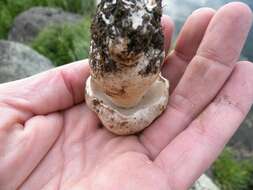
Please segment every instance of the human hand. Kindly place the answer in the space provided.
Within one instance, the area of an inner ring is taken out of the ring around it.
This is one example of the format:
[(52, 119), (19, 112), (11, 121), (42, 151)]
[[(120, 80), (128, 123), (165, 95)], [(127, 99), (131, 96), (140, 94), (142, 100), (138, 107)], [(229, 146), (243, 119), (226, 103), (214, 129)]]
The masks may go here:
[[(200, 10), (189, 17), (178, 39), (175, 50), (168, 56), (163, 67), (163, 73), (171, 82), (171, 95), (167, 111), (148, 128), (139, 134), (125, 137), (115, 136), (103, 128), (95, 114), (91, 112), (83, 102), (84, 96), (84, 82), (89, 74), (87, 61), (82, 61), (65, 66), (19, 81), (0, 85), (0, 190), (7, 190), (17, 189), (26, 190), (54, 189), (81, 190), (85, 189), (100, 190), (128, 190), (132, 189), (153, 190), (185, 190), (206, 170), (217, 157), (226, 143), (240, 125), (250, 108), (253, 98), (253, 64), (248, 62), (237, 62), (252, 21), (252, 14), (248, 7), (240, 3), (232, 3), (222, 8), (216, 13), (208, 8)], [(172, 23), (164, 16), (163, 21), (166, 43), (164, 48), (168, 49), (172, 30)]]

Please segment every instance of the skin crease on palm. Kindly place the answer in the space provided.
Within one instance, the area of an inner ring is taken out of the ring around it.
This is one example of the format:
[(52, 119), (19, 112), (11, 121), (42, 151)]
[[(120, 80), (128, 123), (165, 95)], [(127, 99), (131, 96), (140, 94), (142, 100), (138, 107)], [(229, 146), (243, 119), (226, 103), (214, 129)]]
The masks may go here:
[[(171, 81), (171, 95), (167, 109), (151, 126), (138, 135), (123, 137), (113, 135), (102, 127), (96, 115), (89, 110), (84, 102), (84, 83), (89, 74), (89, 68), (86, 60), (67, 65), (26, 79), (0, 85), (0, 190), (7, 190), (87, 190), (185, 190), (212, 164), (241, 123), (250, 109), (253, 99), (253, 64), (248, 62), (238, 62), (241, 51), (247, 37), (252, 21), (252, 14), (250, 9), (242, 3), (230, 3), (216, 12), (211, 9), (205, 8), (194, 12), (187, 20), (178, 38), (175, 48), (167, 57), (163, 66), (163, 75)], [(166, 39), (165, 48), (168, 51), (173, 30), (173, 25), (168, 17), (163, 17), (162, 22)]]

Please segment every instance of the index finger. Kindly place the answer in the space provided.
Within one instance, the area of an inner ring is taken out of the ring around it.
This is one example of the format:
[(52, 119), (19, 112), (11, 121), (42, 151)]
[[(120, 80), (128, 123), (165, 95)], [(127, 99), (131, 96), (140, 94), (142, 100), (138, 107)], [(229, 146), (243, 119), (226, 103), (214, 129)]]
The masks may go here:
[(34, 115), (42, 115), (62, 110), (72, 106), (79, 103), (84, 100), (84, 83), (89, 75), (89, 68), (87, 59), (82, 61), (74, 62), (74, 63), (60, 67), (48, 71), (25, 79), (0, 85), (0, 115), (10, 114), (5, 112), (6, 108), (10, 111), (14, 108), (16, 114), (18, 109), (21, 112), (28, 114), (22, 114), (21, 120), (27, 120), (29, 116)]

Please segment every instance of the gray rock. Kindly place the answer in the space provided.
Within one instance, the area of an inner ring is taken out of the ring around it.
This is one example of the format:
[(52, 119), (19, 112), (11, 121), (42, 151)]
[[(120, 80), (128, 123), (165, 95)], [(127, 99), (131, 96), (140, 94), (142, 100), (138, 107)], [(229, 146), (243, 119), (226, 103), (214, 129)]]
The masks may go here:
[(241, 149), (245, 149), (249, 151), (253, 152), (253, 107), (245, 120), (239, 129), (235, 134), (231, 140), (229, 144), (231, 146), (239, 150)]
[(83, 17), (80, 15), (75, 14), (66, 12), (60, 9), (43, 7), (34, 7), (22, 13), (17, 17), (16, 18), (12, 27), (9, 33), (8, 39), (12, 41), (15, 41), (24, 43), (28, 43), (32, 41), (39, 33), (41, 31), (47, 26), (49, 25), (62, 24), (68, 22), (68, 23), (72, 23), (80, 21)]
[(46, 58), (30, 48), (24, 45), (18, 43), (6, 41), (0, 41), (0, 83), (2, 83), (20, 79), (31, 76), (40, 72), (53, 68), (53, 66), (51, 62)]
[(191, 189), (189, 190), (219, 190), (219, 189), (213, 182), (210, 178), (205, 175), (202, 175), (195, 183)]

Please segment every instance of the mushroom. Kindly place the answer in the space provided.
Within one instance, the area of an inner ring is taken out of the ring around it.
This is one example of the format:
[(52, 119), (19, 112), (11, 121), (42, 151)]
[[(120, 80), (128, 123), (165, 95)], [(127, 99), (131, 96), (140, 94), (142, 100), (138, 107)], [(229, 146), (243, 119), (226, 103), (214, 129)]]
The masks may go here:
[(119, 135), (128, 135), (137, 133), (150, 125), (166, 108), (168, 102), (169, 92), (169, 84), (168, 80), (162, 77), (160, 73), (165, 54), (163, 47), (164, 39), (160, 23), (162, 12), (162, 5), (161, 0), (102, 0), (98, 5), (95, 17), (94, 17), (91, 28), (92, 36), (89, 62), (91, 70), (91, 75), (86, 82), (85, 94), (87, 106), (96, 113), (105, 127), (110, 131)]

